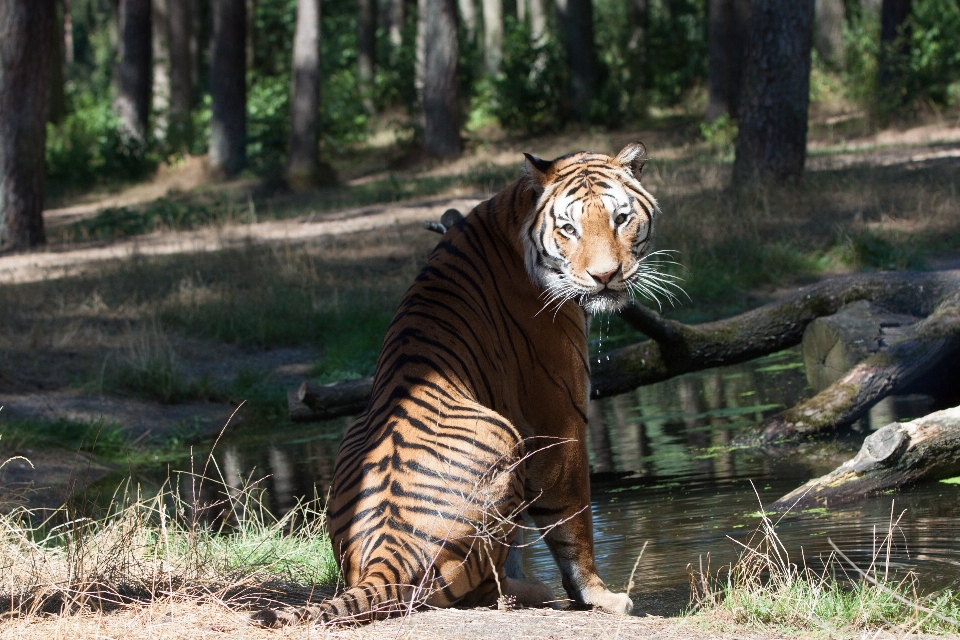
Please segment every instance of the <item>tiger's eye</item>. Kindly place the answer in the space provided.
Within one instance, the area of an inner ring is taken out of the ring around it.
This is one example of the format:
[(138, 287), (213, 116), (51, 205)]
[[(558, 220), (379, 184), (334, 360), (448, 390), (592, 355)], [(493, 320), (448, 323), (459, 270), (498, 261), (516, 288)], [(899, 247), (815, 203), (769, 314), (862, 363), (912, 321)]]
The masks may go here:
[(566, 232), (571, 235), (575, 234), (575, 227), (571, 224), (567, 223), (561, 228)]
[(626, 214), (620, 213), (622, 214), (617, 215), (614, 221), (617, 226), (621, 225), (625, 222), (627, 218)]

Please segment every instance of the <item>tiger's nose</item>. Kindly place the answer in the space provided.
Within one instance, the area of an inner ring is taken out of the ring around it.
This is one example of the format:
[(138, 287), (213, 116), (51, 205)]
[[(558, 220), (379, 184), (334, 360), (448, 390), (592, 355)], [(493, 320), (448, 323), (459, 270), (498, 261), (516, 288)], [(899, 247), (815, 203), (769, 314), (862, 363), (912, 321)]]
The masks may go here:
[(613, 277), (617, 275), (620, 270), (619, 266), (612, 270), (605, 273), (599, 274), (595, 274), (591, 272), (588, 272), (590, 276), (594, 279), (597, 284), (607, 285)]

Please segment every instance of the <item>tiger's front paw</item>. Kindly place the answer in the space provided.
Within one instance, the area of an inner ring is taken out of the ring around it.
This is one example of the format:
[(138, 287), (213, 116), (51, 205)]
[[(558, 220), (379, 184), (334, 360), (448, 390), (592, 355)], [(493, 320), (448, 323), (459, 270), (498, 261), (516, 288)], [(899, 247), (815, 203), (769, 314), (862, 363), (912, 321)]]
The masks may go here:
[(620, 593), (615, 593), (605, 590), (603, 593), (595, 594), (590, 600), (589, 604), (596, 608), (608, 613), (616, 615), (627, 615), (631, 613), (634, 607), (632, 600), (626, 594)]

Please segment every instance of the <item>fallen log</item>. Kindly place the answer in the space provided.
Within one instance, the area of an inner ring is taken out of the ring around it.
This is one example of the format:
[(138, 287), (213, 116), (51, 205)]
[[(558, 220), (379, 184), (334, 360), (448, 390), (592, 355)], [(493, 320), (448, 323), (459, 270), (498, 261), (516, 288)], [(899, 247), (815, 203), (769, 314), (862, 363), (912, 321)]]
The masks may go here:
[(623, 317), (653, 339), (612, 351), (592, 369), (592, 397), (599, 398), (619, 394), (685, 373), (747, 361), (800, 344), (806, 326), (816, 318), (833, 314), (845, 305), (858, 300), (869, 300), (895, 313), (928, 316), (944, 298), (960, 288), (960, 270), (936, 272), (892, 272), (841, 276), (802, 288), (787, 298), (728, 319), (692, 326), (661, 318), (648, 308)]
[(948, 358), (957, 358), (960, 353), (960, 290), (954, 290), (927, 318), (908, 327), (893, 344), (856, 365), (838, 380), (816, 395), (773, 417), (764, 423), (757, 432), (742, 435), (736, 441), (742, 444), (777, 441), (810, 434), (827, 429), (850, 424), (862, 417), (872, 406), (885, 397), (895, 393)]
[(807, 380), (813, 390), (818, 393), (831, 385), (857, 364), (871, 356), (884, 350), (901, 336), (907, 327), (922, 319), (911, 315), (892, 313), (869, 301), (862, 300), (844, 306), (837, 313), (816, 319), (809, 324), (804, 332), (801, 346)]
[[(664, 318), (649, 308), (637, 305), (622, 312), (625, 320), (652, 339), (612, 351), (593, 366), (591, 398), (601, 398), (621, 394), (641, 386), (665, 380), (686, 373), (747, 361), (800, 344), (807, 325), (817, 318), (834, 314), (845, 305), (858, 300), (870, 300), (894, 313), (928, 316), (946, 296), (960, 289), (960, 270), (935, 272), (894, 272), (841, 276), (802, 288), (786, 298), (731, 318), (697, 325), (688, 325)], [(291, 419), (300, 421), (326, 419), (349, 414), (346, 407), (340, 409), (338, 397), (317, 396), (312, 402), (319, 413), (311, 418), (294, 399), (291, 391)], [(367, 388), (373, 384), (368, 378)]]
[(288, 401), (290, 420), (296, 422), (311, 422), (362, 413), (369, 400), (373, 384), (373, 377), (340, 381), (326, 385), (321, 385), (305, 380), (298, 389), (288, 391)]
[(772, 510), (782, 511), (794, 506), (833, 505), (862, 498), (867, 495), (890, 488), (906, 486), (920, 481), (944, 479), (960, 475), (960, 406), (934, 413), (907, 423), (892, 423), (867, 436), (857, 455), (826, 475), (812, 480), (784, 496), (768, 507)]

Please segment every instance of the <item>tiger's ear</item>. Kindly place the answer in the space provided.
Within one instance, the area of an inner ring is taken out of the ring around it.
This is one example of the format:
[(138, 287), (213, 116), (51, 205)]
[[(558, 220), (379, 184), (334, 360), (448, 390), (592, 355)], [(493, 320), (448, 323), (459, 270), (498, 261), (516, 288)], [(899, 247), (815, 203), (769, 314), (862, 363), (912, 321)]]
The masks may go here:
[(524, 153), (525, 160), (524, 165), (525, 172), (529, 178), (532, 185), (538, 192), (541, 192), (549, 180), (547, 174), (554, 162), (541, 159), (528, 153)]
[(630, 170), (634, 178), (639, 182), (641, 179), (642, 170), (647, 158), (645, 147), (642, 142), (629, 142), (616, 156), (615, 161)]

